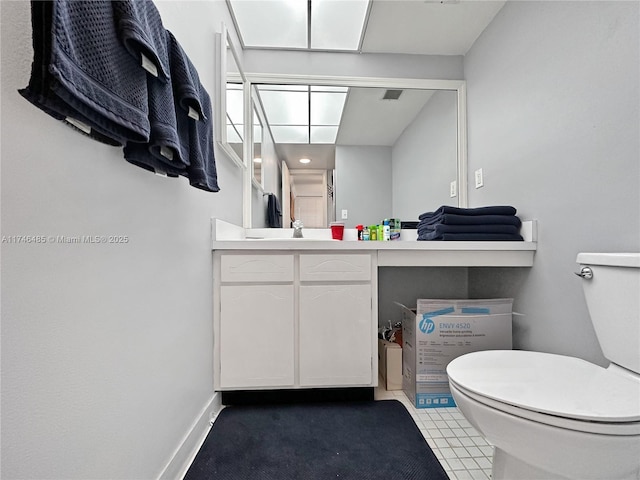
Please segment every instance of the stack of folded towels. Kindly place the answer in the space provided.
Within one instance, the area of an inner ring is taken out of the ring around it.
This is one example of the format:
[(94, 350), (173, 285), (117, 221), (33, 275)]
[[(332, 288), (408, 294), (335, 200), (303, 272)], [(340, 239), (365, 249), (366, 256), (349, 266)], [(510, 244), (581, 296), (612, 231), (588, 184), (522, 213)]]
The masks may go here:
[(475, 208), (462, 208), (447, 206), (442, 206), (435, 211), (421, 214), (417, 228), (418, 232), (418, 240), (478, 241), (524, 241), (519, 233), (521, 221), (516, 215), (516, 209), (511, 206), (490, 206)]

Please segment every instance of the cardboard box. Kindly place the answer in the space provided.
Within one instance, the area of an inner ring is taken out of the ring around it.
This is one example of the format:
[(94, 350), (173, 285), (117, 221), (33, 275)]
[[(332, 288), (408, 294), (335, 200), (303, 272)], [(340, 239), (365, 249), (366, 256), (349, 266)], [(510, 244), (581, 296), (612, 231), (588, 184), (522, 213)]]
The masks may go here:
[(454, 407), (455, 403), (450, 392), (446, 367), (451, 360), (467, 353), (483, 350), (512, 349), (512, 299), (453, 300), (419, 299), (417, 303), (417, 309), (413, 310), (399, 304), (402, 308), (403, 342), (402, 354), (403, 358), (403, 390), (417, 408)]
[(379, 373), (386, 390), (402, 390), (402, 348), (398, 343), (386, 341), (382, 339), (378, 339), (378, 357)]

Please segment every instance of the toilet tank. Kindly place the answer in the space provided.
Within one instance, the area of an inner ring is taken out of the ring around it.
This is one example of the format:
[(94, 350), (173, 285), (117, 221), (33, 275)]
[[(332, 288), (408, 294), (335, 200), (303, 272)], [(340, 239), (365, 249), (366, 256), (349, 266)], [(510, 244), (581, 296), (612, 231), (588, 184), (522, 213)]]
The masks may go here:
[(588, 309), (597, 336), (605, 357), (611, 362), (634, 372), (640, 373), (640, 253), (579, 253), (576, 261), (583, 267), (587, 266), (592, 270), (593, 278), (583, 278), (582, 283)]

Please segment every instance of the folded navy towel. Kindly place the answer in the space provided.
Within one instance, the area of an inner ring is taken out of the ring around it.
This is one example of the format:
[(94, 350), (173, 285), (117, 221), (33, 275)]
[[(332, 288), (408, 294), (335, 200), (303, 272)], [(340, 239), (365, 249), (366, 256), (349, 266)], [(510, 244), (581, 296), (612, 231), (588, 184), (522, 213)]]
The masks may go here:
[(171, 177), (177, 177), (181, 175), (185, 175), (186, 171), (183, 165), (178, 164), (172, 165), (165, 159), (160, 159), (151, 152), (149, 144), (129, 142), (123, 149), (125, 159), (130, 163), (137, 166), (154, 173)]
[[(150, 74), (147, 77), (148, 104), (149, 108), (150, 136), (149, 142), (145, 144), (130, 142), (124, 148), (125, 159), (131, 163), (138, 165), (158, 173), (175, 174), (170, 176), (177, 176), (189, 164), (187, 145), (182, 145), (178, 131), (178, 124), (176, 116), (176, 110), (177, 106), (173, 96), (172, 80), (170, 76), (163, 80)], [(163, 29), (165, 49), (157, 48), (158, 52), (167, 52), (169, 43), (169, 33)]]
[(219, 192), (219, 186), (217, 180), (217, 172), (214, 153), (213, 138), (213, 125), (211, 111), (211, 101), (209, 95), (202, 85), (200, 91), (200, 96), (205, 118), (198, 121), (187, 117), (190, 126), (189, 131), (189, 164), (186, 168), (190, 184), (195, 187), (206, 191), (215, 192)]
[(418, 229), (418, 235), (434, 233), (438, 234), (451, 233), (494, 233), (517, 234), (519, 233), (519, 228), (514, 225), (451, 225), (437, 224), (433, 225), (428, 225)]
[(92, 121), (62, 100), (52, 89), (52, 83), (56, 82), (49, 69), (51, 57), (53, 1), (37, 1), (33, 0), (31, 6), (32, 42), (34, 54), (28, 86), (19, 90), (20, 94), (35, 106), (57, 120), (62, 121), (79, 132), (105, 144), (116, 146), (123, 145), (126, 140), (115, 136), (110, 132), (101, 131), (99, 126), (95, 125)]
[[(181, 145), (188, 154), (186, 158), (186, 174), (192, 186), (208, 191), (215, 192), (219, 191), (213, 144), (213, 124), (211, 110), (211, 101), (209, 95), (200, 82), (196, 69), (173, 35), (169, 31), (170, 61), (170, 68), (172, 84), (174, 89), (174, 97), (177, 102), (176, 111), (177, 129)], [(200, 108), (200, 114), (194, 115), (194, 104)]]
[(464, 208), (448, 206), (441, 206), (436, 211), (424, 213), (419, 216), (420, 221), (421, 220), (429, 218), (442, 214), (452, 214), (473, 216), (474, 215), (515, 215), (517, 211), (513, 206), (489, 206), (473, 208)]
[(451, 214), (442, 214), (419, 221), (418, 228), (428, 225), (442, 224), (453, 225), (489, 225), (493, 224), (498, 225), (513, 225), (519, 227), (521, 224), (521, 220), (516, 215), (483, 215), (471, 216)]
[(152, 72), (162, 81), (168, 81), (170, 76), (168, 49), (165, 30), (158, 11), (152, 0), (118, 0), (113, 2), (114, 13), (116, 18), (119, 37), (130, 54), (135, 58), (139, 65), (143, 65), (147, 71)]
[(146, 73), (119, 40), (115, 25), (115, 20), (112, 2), (104, 0), (88, 1), (56, 0), (53, 5), (51, 32), (52, 38), (49, 70), (53, 78), (49, 86), (57, 96), (89, 121), (89, 125), (119, 141), (133, 141), (146, 142), (149, 138)]
[(454, 241), (523, 241), (523, 237), (518, 234), (494, 233), (446, 233), (438, 234), (435, 232), (427, 234), (419, 235), (417, 239), (421, 241), (431, 240)]
[(200, 102), (200, 81), (197, 72), (193, 67), (186, 54), (171, 32), (167, 30), (168, 40), (168, 46), (170, 54), (170, 69), (175, 99), (180, 107), (191, 114), (192, 118), (197, 119), (206, 118), (204, 114), (204, 110)]

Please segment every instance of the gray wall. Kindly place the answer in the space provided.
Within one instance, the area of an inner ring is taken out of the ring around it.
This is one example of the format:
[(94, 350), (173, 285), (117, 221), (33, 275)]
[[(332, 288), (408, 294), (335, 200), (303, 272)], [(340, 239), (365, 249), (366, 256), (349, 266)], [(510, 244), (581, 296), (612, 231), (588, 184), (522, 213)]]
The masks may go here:
[[(516, 322), (514, 344), (516, 348), (566, 354), (605, 364), (589, 318), (579, 279), (573, 275), (577, 253), (583, 251), (639, 251), (640, 245), (639, 76), (639, 2), (508, 2), (466, 56), (464, 64), (468, 90), (469, 181), (472, 186), (474, 170), (483, 167), (485, 187), (478, 189), (470, 188), (469, 205), (513, 204), (522, 218), (539, 220), (539, 242), (533, 268), (519, 279), (515, 308), (526, 316)], [(470, 269), (471, 293), (477, 297), (492, 293), (491, 278), (502, 279), (486, 271)]]
[[(217, 162), (221, 192), (213, 195), (190, 187), (185, 179), (163, 179), (125, 162), (121, 149), (102, 145), (79, 134), (35, 108), (16, 93), (28, 83), (32, 55), (29, 2), (1, 2), (1, 80), (2, 235), (119, 235), (129, 237), (124, 244), (2, 243), (2, 430), (2, 478), (117, 479), (156, 479), (213, 396), (212, 268), (209, 221), (212, 215), (241, 225), (241, 171), (218, 151)], [(222, 20), (232, 25), (224, 2), (159, 2), (159, 7), (166, 27), (172, 30), (200, 72), (202, 82), (214, 98), (214, 35)]]
[(469, 298), (468, 271), (467, 267), (379, 267), (378, 272), (378, 326), (389, 326), (389, 321), (393, 324), (401, 320), (402, 316), (402, 310), (396, 303), (400, 303), (410, 308), (416, 308), (416, 300), (420, 298), (435, 298), (458, 299)]
[[(335, 162), (335, 169), (336, 173), (334, 190), (336, 201), (336, 217), (338, 221), (344, 221), (346, 228), (353, 228), (358, 224), (368, 225), (378, 224), (385, 218), (391, 218), (392, 207), (391, 198), (391, 147), (377, 146), (348, 146), (336, 145)], [(348, 209), (348, 220), (342, 220), (341, 216), (342, 209)]]
[(397, 140), (392, 149), (393, 207), (393, 217), (416, 222), (421, 213), (434, 210), (443, 205), (458, 205), (458, 198), (450, 198), (450, 183), (457, 179), (457, 96), (455, 91), (436, 91), (413, 121)]

